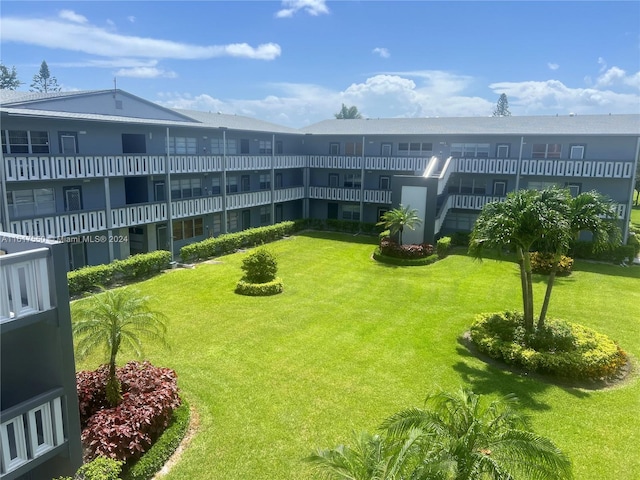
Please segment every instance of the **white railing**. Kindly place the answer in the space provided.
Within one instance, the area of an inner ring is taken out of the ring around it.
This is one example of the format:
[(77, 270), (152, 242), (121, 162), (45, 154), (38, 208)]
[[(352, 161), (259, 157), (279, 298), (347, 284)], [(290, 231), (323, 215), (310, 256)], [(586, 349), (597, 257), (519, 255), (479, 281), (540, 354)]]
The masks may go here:
[(452, 157), (448, 157), (445, 162), (445, 164), (442, 169), (438, 178), (438, 184), (437, 195), (441, 195), (445, 190), (452, 172), (453, 172), (455, 163)]
[(426, 170), (432, 157), (366, 157), (365, 162), (365, 170), (372, 170), (395, 171), (407, 171), (416, 173), (420, 175)]
[(1, 463), (0, 472), (0, 477), (12, 472), (65, 442), (63, 421), (61, 389), (57, 389), (38, 397), (35, 407), (33, 401), (22, 403), (2, 412), (2, 422), (0, 426)]
[(252, 207), (269, 204), (271, 203), (271, 190), (264, 190), (266, 191), (250, 192), (237, 194), (227, 195), (226, 200), (226, 206), (227, 210)]
[[(48, 264), (49, 249), (45, 248), (38, 248), (31, 250), (0, 255), (0, 324), (5, 322), (52, 309), (54, 303), (51, 297), (49, 281)], [(22, 239), (10, 237), (16, 242)]]
[[(520, 170), (520, 175), (553, 176), (578, 177), (613, 178), (631, 178), (633, 174), (633, 163), (621, 161), (600, 161), (545, 159), (523, 159)], [(518, 159), (470, 158), (458, 158), (456, 171), (462, 173), (482, 173), (515, 175), (518, 170)]]
[(302, 199), (304, 198), (304, 187), (294, 187), (290, 188), (278, 189), (274, 190), (274, 202), (277, 203)]
[(312, 199), (338, 200), (355, 202), (360, 201), (360, 188), (347, 188), (325, 187), (313, 187), (309, 187), (309, 198)]
[(364, 196), (363, 200), (365, 203), (388, 204), (392, 204), (391, 195), (392, 191), (386, 190), (364, 190)]
[(111, 227), (115, 228), (124, 227), (167, 220), (167, 204), (162, 202), (148, 203), (111, 209)]
[(441, 206), (439, 214), (435, 220), (434, 230), (434, 234), (438, 234), (443, 226), (447, 214), (451, 207), (453, 203), (454, 196), (451, 195), (446, 198), (445, 203)]
[(209, 213), (220, 212), (223, 210), (222, 205), (222, 197), (218, 196), (213, 197), (204, 197), (172, 201), (171, 206), (172, 218), (181, 218)]
[(278, 169), (295, 168), (302, 168), (307, 166), (307, 161), (308, 157), (305, 155), (275, 155), (274, 168)]
[(97, 211), (70, 213), (60, 215), (14, 221), (10, 222), (10, 226), (11, 232), (20, 235), (33, 236), (47, 238), (59, 238), (65, 236), (89, 233), (100, 231), (107, 229), (106, 213), (103, 209)]

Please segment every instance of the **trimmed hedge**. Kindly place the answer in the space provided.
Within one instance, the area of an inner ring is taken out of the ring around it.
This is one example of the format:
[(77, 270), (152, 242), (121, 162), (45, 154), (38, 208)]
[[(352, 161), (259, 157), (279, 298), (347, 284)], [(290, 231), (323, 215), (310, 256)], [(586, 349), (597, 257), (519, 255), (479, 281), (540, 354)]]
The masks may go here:
[(399, 266), (421, 266), (428, 265), (434, 263), (439, 260), (438, 254), (432, 254), (425, 257), (419, 258), (399, 258), (386, 255), (382, 253), (380, 247), (377, 247), (374, 251), (373, 256), (374, 260), (387, 264)]
[(239, 280), (236, 286), (235, 293), (248, 296), (268, 296), (281, 293), (284, 289), (283, 283), (281, 278), (276, 278), (272, 281), (264, 283), (251, 283), (244, 280)]
[(522, 368), (526, 370), (574, 380), (600, 380), (615, 377), (627, 363), (627, 355), (615, 342), (608, 337), (584, 326), (559, 320), (548, 320), (545, 326), (528, 334), (524, 328), (523, 315), (518, 312), (509, 311), (479, 315), (471, 327), (471, 339), (480, 351), (491, 357)]
[(97, 457), (93, 460), (84, 464), (78, 469), (73, 477), (59, 477), (52, 480), (121, 480), (120, 477), (122, 466), (124, 462), (104, 457)]
[(180, 256), (183, 262), (189, 262), (206, 259), (234, 252), (240, 248), (250, 247), (274, 241), (303, 229), (304, 222), (298, 221), (288, 221), (269, 226), (248, 229), (240, 232), (234, 233), (223, 234), (217, 237), (211, 238), (182, 247), (180, 251)]
[(95, 291), (102, 287), (107, 287), (118, 281), (134, 281), (149, 277), (169, 267), (171, 260), (171, 252), (159, 250), (158, 251), (142, 254), (133, 255), (124, 260), (117, 260), (107, 264), (85, 267), (68, 272), (67, 277), (70, 295), (78, 295), (87, 292)]
[(160, 471), (165, 464), (177, 449), (187, 432), (190, 421), (190, 411), (189, 406), (186, 401), (182, 398), (182, 405), (174, 410), (171, 422), (167, 428), (151, 447), (140, 459), (124, 472), (122, 476), (122, 480), (151, 480), (155, 474)]
[(573, 244), (571, 253), (573, 258), (587, 259), (589, 260), (604, 261), (618, 263), (622, 262), (626, 258), (632, 260), (635, 255), (635, 247), (632, 245), (620, 245), (611, 250), (607, 250), (598, 252), (594, 252), (592, 242), (578, 241)]
[(436, 247), (436, 252), (439, 258), (443, 258), (447, 256), (452, 245), (452, 237), (445, 236), (437, 240)]

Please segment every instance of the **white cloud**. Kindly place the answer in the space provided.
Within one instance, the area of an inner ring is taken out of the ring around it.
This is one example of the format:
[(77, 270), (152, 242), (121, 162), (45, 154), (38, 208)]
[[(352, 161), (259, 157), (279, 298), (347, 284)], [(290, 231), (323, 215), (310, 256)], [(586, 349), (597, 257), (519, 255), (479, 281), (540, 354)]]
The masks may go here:
[(379, 55), (382, 58), (388, 58), (390, 57), (390, 53), (388, 49), (387, 48), (377, 47), (372, 50), (372, 53)]
[(136, 17), (134, 16), (127, 16), (127, 20), (131, 23), (135, 23), (136, 21)]
[(640, 89), (640, 71), (634, 74), (628, 75), (626, 71), (618, 67), (614, 66), (603, 72), (597, 79), (595, 85), (597, 88), (618, 85), (623, 85), (635, 88)]
[(81, 24), (87, 23), (88, 19), (82, 15), (78, 14), (71, 10), (61, 10), (57, 16), (62, 19)]
[(275, 15), (278, 18), (289, 18), (301, 10), (313, 16), (317, 16), (321, 14), (328, 14), (329, 10), (326, 4), (325, 0), (282, 0), (282, 9), (278, 11)]
[[(15, 42), (49, 48), (56, 48), (107, 57), (119, 57), (123, 56), (147, 58), (204, 59), (219, 57), (235, 57), (264, 60), (272, 60), (280, 56), (282, 50), (278, 44), (268, 43), (254, 47), (244, 43), (200, 46), (166, 40), (123, 35), (106, 31), (102, 28), (92, 25), (83, 25), (67, 21), (13, 17), (2, 17), (0, 20), (3, 42)], [(39, 35), (33, 35), (34, 30)]]
[(165, 70), (153, 67), (133, 67), (131, 68), (123, 68), (114, 73), (116, 77), (146, 78), (176, 78), (177, 74), (172, 71), (165, 71)]
[(554, 70), (554, 71), (559, 69), (560, 68), (559, 64), (549, 62), (547, 65), (550, 70)]

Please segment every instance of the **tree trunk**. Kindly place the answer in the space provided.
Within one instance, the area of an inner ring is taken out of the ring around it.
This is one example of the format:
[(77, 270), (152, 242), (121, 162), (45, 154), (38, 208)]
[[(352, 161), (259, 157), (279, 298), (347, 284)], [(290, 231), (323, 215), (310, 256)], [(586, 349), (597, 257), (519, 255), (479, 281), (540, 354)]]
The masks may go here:
[(519, 246), (517, 249), (517, 258), (520, 270), (521, 287), (523, 307), (523, 315), (527, 311), (528, 299), (526, 294), (527, 290), (526, 276), (525, 272), (524, 261), (522, 250)]
[(109, 373), (106, 386), (106, 396), (107, 400), (111, 406), (117, 406), (120, 402), (122, 400), (121, 385), (116, 375), (116, 358), (119, 346), (119, 344), (113, 344), (111, 351), (109, 365)]
[(540, 314), (537, 325), (537, 329), (541, 329), (544, 325), (554, 282), (558, 268), (558, 266), (561, 256), (556, 256), (558, 257), (554, 257), (554, 263), (548, 279), (547, 284), (545, 295)]
[(521, 253), (523, 261), (524, 278), (523, 285), (523, 297), (525, 305), (524, 318), (524, 324), (526, 332), (532, 332), (534, 327), (533, 314), (533, 295), (532, 276), (530, 258), (528, 249), (521, 249)]

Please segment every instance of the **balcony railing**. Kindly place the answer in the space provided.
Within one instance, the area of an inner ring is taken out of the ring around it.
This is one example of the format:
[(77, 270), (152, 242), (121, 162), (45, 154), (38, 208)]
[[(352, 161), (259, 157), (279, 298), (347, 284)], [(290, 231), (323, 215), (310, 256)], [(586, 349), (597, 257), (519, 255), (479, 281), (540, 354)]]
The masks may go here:
[[(51, 297), (49, 281), (48, 262), (49, 249), (45, 248), (38, 248), (30, 250), (0, 255), (0, 323), (12, 321), (32, 314), (49, 310), (53, 308), (54, 302)], [(23, 238), (11, 237), (10, 240), (18, 242)]]
[(65, 443), (65, 439), (62, 406), (62, 389), (55, 389), (28, 401), (17, 405), (1, 412), (2, 422), (0, 426), (0, 443), (1, 447), (0, 478), (16, 470), (57, 447)]
[[(359, 202), (361, 197), (359, 188), (316, 187), (309, 187), (309, 198), (314, 199), (335, 200), (340, 201)], [(385, 190), (364, 190), (364, 195), (363, 200), (368, 203), (378, 203), (391, 204), (391, 191)]]
[[(585, 160), (535, 159), (523, 159), (521, 164), (520, 175), (580, 177), (613, 178), (631, 178), (633, 174), (633, 162), (619, 161)], [(484, 173), (506, 175), (516, 175), (518, 168), (518, 159), (470, 158), (458, 158), (456, 171), (462, 173)]]

